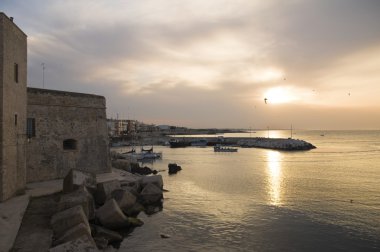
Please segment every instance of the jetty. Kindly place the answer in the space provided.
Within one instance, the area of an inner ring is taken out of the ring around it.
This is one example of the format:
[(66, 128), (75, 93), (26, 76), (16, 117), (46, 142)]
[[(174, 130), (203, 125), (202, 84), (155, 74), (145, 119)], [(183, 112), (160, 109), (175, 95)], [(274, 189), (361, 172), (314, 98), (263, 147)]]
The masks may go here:
[(175, 145), (171, 145), (171, 147), (184, 147), (191, 146), (191, 143), (199, 141), (201, 139), (207, 141), (207, 146), (213, 146), (217, 145), (232, 146), (246, 148), (262, 148), (280, 150), (288, 151), (292, 151), (311, 150), (317, 147), (310, 143), (303, 140), (290, 138), (279, 138), (249, 137), (195, 137), (173, 137), (171, 141), (176, 143)]

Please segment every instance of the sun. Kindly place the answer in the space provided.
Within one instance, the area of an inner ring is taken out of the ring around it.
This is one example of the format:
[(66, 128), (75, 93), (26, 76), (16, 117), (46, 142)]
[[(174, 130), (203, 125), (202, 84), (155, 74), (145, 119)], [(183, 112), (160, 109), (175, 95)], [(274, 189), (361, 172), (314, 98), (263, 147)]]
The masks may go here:
[(267, 90), (264, 94), (264, 98), (267, 104), (278, 104), (289, 103), (295, 100), (296, 100), (296, 98), (293, 94), (289, 88), (285, 87), (275, 87)]

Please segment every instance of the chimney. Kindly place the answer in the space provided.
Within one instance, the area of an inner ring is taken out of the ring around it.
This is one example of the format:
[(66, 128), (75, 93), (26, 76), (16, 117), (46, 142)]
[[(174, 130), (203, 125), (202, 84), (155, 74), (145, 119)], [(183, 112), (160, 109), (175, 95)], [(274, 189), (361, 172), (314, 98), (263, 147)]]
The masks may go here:
[(13, 21), (13, 17), (11, 17), (9, 18), (12, 23)]

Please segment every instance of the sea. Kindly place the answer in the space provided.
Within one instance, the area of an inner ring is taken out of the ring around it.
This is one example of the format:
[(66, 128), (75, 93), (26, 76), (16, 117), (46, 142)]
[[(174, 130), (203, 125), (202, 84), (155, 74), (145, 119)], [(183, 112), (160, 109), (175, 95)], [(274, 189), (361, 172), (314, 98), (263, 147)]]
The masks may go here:
[[(239, 148), (237, 153), (215, 153), (212, 147), (203, 147), (171, 148), (163, 146), (154, 146), (154, 150), (163, 152), (163, 159), (144, 165), (161, 171), (165, 190), (162, 210), (152, 215), (142, 213), (138, 216), (146, 224), (137, 228), (123, 240), (119, 251), (380, 251), (380, 131), (307, 131), (297, 130), (292, 132), (292, 137), (310, 142), (318, 148), (308, 151), (298, 151), (294, 152), (255, 148)], [(246, 133), (234, 133), (214, 136), (289, 138), (291, 131), (271, 130)], [(169, 163), (177, 163), (183, 170), (174, 175), (168, 175), (167, 168)]]

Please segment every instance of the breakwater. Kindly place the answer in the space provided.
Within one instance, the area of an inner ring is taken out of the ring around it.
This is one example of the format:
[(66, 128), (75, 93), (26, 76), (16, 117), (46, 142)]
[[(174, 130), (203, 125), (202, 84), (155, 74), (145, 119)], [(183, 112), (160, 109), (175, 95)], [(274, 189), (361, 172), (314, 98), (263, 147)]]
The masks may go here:
[(173, 147), (180, 147), (195, 146), (199, 146), (200, 141), (207, 142), (206, 146), (214, 146), (218, 144), (222, 145), (231, 146), (236, 146), (246, 148), (263, 148), (281, 150), (291, 151), (302, 150), (309, 150), (317, 147), (310, 143), (303, 140), (290, 138), (273, 138), (255, 137), (251, 138), (245, 137), (176, 137), (171, 139), (170, 146)]

